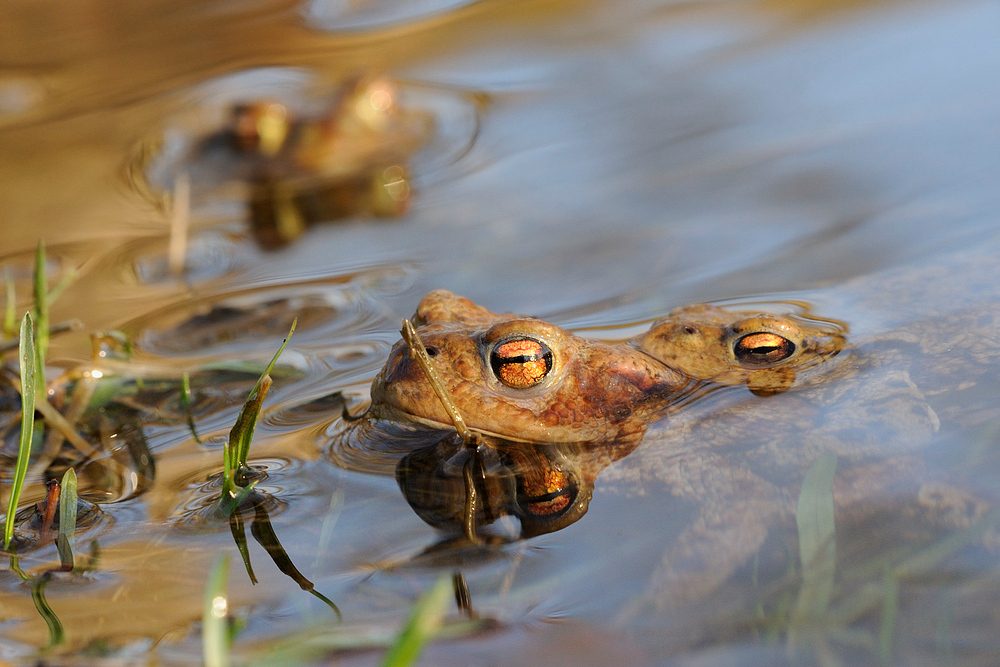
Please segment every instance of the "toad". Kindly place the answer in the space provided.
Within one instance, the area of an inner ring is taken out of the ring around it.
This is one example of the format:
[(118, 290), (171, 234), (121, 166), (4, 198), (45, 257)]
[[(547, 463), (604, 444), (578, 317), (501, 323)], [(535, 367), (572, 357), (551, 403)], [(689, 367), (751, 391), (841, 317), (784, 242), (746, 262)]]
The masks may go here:
[[(583, 339), (536, 318), (493, 313), (447, 291), (435, 291), (421, 300), (413, 321), (451, 399), (468, 426), (481, 435), (497, 452), (482, 473), (493, 494), (477, 521), (486, 523), (507, 513), (519, 517), (523, 536), (558, 530), (585, 514), (597, 474), (611, 463), (632, 451), (642, 438), (649, 423), (712, 386), (744, 384), (760, 396), (787, 390), (800, 372), (835, 354), (845, 341), (839, 328), (802, 318), (764, 314), (735, 314), (713, 306), (689, 306), (655, 323), (648, 333), (626, 342), (614, 344)], [(460, 522), (465, 488), (455, 461), (461, 456), (459, 443), (447, 439), (406, 455), (397, 468), (397, 480), (416, 512), (434, 526), (443, 527)], [(385, 367), (373, 383), (370, 418), (449, 429), (452, 421), (404, 342), (399, 342), (391, 351)]]
[[(508, 314), (495, 314), (447, 291), (434, 291), (421, 301), (412, 320), (418, 335), (439, 372), (445, 389), (469, 427), (485, 436), (510, 442), (551, 443), (600, 443), (609, 447), (634, 447), (642, 437), (649, 420), (662, 409), (668, 398), (684, 392), (692, 383), (689, 378), (634, 347), (582, 339), (542, 320)], [(452, 421), (403, 341), (392, 348), (385, 366), (372, 383), (370, 417), (392, 421), (414, 422), (437, 428), (450, 429)]]

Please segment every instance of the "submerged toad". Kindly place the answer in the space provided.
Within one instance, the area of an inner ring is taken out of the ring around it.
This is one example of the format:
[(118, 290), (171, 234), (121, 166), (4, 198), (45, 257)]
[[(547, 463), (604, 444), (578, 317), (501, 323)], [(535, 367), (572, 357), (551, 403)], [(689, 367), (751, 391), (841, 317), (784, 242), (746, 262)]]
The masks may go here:
[(696, 380), (721, 385), (746, 384), (753, 393), (764, 396), (784, 391), (791, 387), (799, 371), (812, 367), (840, 351), (844, 344), (843, 327), (837, 323), (766, 313), (735, 313), (709, 304), (695, 304), (676, 309), (667, 316), (653, 323), (650, 331), (633, 339), (631, 344), (670, 367)]

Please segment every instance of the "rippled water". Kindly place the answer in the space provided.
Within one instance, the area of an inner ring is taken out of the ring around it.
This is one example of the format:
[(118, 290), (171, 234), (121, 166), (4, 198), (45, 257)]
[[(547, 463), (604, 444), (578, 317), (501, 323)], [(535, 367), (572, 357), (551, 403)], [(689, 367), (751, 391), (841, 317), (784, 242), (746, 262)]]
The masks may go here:
[[(55, 655), (168, 662), (201, 660), (200, 617), (205, 581), (218, 552), (231, 552), (230, 609), (244, 622), (233, 655), (251, 661), (304, 632), (393, 633), (439, 572), (461, 572), (489, 629), (431, 646), (425, 664), (682, 664), (994, 662), (999, 654), (994, 616), (999, 597), (996, 525), (926, 520), (976, 501), (995, 508), (1000, 400), (1000, 231), (999, 7), (988, 0), (893, 2), (748, 1), (744, 2), (256, 2), (61, 5), (17, 2), (0, 10), (0, 213), (6, 240), (0, 260), (27, 308), (35, 244), (45, 238), (50, 283), (73, 270), (77, 277), (53, 307), (53, 321), (79, 320), (75, 330), (52, 338), (51, 370), (94, 365), (90, 332), (120, 330), (134, 343), (133, 372), (175, 379), (206, 364), (267, 363), (296, 315), (300, 321), (266, 401), (252, 450), (275, 533), (299, 571), (339, 608), (343, 620), (279, 570), (256, 541), (249, 544), (257, 585), (250, 585), (228, 527), (204, 511), (218, 490), (222, 446), (254, 374), (193, 382), (197, 439), (168, 398), (142, 424), (156, 478), (123, 478), (110, 490), (99, 480), (115, 466), (95, 461), (84, 483), (105, 494), (104, 516), (80, 536), (100, 545), (98, 567), (86, 575), (56, 576), (45, 592), (67, 635)], [(451, 289), (496, 312), (529, 313), (593, 338), (620, 340), (636, 334), (676, 306), (699, 301), (807, 304), (814, 315), (847, 323), (850, 350), (796, 391), (764, 399), (736, 387), (714, 393), (655, 424), (638, 450), (600, 473), (587, 516), (563, 530), (490, 548), (451, 548), (406, 505), (392, 472), (405, 447), (369, 448), (345, 440), (341, 409), (361, 410), (371, 382), (422, 295), (435, 288)], [(360, 215), (314, 225), (285, 249), (261, 250), (247, 226), (246, 183), (234, 182), (231, 162), (198, 157), (198, 143), (224, 127), (233, 103), (269, 98), (305, 115), (322, 112), (350, 79), (385, 74), (398, 89), (400, 106), (433, 126), (405, 154), (413, 191), (408, 212), (394, 219)], [(836, 584), (828, 614), (809, 632), (787, 626), (801, 582), (794, 506), (809, 464), (823, 450), (839, 453), (837, 497), (853, 508), (838, 515)], [(25, 583), (6, 567), (0, 574), (0, 658), (32, 662), (51, 637)], [(171, 190), (182, 172), (191, 175), (190, 238), (182, 274), (169, 270)], [(42, 546), (19, 559), (29, 574), (59, 561), (54, 546)], [(377, 649), (338, 656), (344, 663), (372, 664), (382, 653)], [(717, 541), (697, 541), (718, 525), (740, 527)], [(43, 497), (36, 478), (21, 503)], [(678, 607), (678, 590), (702, 592)], [(740, 492), (743, 474), (762, 495)]]

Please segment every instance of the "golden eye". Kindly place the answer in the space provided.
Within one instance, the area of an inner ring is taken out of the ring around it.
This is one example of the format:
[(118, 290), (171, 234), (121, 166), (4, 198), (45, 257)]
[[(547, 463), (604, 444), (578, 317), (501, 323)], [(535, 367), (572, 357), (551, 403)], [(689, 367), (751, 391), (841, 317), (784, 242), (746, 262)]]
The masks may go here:
[(507, 386), (519, 389), (532, 387), (542, 381), (552, 368), (553, 358), (551, 350), (540, 341), (530, 338), (517, 338), (499, 343), (493, 349), (490, 355), (490, 362), (496, 377)]
[(791, 356), (796, 348), (793, 342), (777, 334), (766, 332), (746, 334), (734, 344), (734, 354), (739, 362), (746, 365), (756, 366), (772, 364), (783, 360)]
[(523, 510), (533, 517), (540, 518), (552, 517), (560, 514), (574, 501), (576, 494), (576, 488), (569, 476), (563, 472), (555, 469), (549, 469), (540, 479), (528, 480), (523, 480), (522, 496), (519, 500)]

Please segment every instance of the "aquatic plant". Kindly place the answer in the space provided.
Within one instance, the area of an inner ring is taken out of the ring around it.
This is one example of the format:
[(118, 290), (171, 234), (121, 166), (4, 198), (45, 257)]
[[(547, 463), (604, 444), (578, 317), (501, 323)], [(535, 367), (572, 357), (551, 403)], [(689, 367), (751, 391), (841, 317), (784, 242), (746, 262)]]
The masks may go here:
[(7, 511), (4, 534), (4, 548), (8, 549), (13, 535), (15, 515), (28, 467), (34, 430), (35, 392), (35, 376), (38, 360), (38, 352), (35, 346), (32, 318), (29, 313), (25, 313), (20, 328), (19, 361), (20, 365), (20, 382), (22, 397), (21, 433), (17, 459)]
[(262, 403), (273, 383), (270, 374), (296, 328), (297, 318), (292, 323), (288, 334), (264, 371), (251, 390), (231, 430), (223, 451), (223, 487), (220, 499), (220, 507), (227, 516), (245, 498), (254, 483), (243, 484), (243, 473), (247, 465), (249, 450)]
[(75, 554), (74, 554), (78, 504), (77, 477), (73, 468), (69, 468), (63, 475), (59, 503), (59, 530), (56, 544), (63, 571), (73, 571), (75, 564)]

